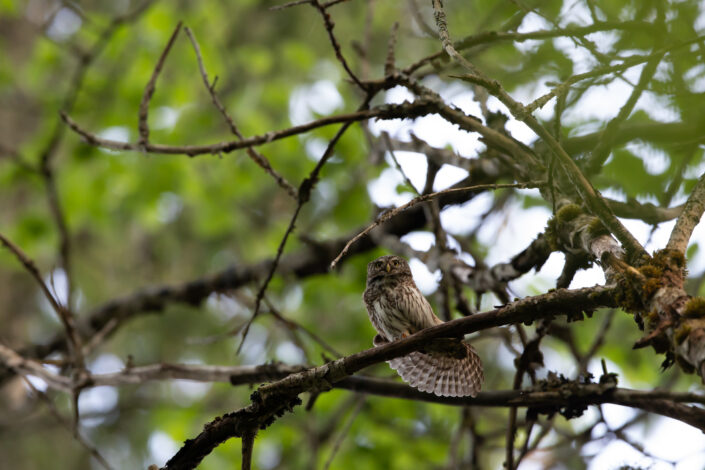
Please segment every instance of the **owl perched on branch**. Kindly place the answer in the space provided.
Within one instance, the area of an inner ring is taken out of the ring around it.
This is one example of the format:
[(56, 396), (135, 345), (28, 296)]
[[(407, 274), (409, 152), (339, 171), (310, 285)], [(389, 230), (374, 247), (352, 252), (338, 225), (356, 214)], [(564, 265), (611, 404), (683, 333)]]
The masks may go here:
[[(414, 281), (407, 261), (399, 256), (383, 256), (369, 263), (367, 270), (367, 285), (363, 297), (371, 321), (378, 333), (372, 342), (377, 346), (408, 336), (425, 328), (443, 323), (434, 313), (432, 307), (417, 287)], [(403, 380), (413, 387), (425, 392), (430, 392), (440, 396), (476, 396), (484, 380), (482, 362), (473, 347), (459, 339), (444, 338), (427, 345), (423, 352), (419, 351), (388, 361), (390, 367), (396, 370)]]

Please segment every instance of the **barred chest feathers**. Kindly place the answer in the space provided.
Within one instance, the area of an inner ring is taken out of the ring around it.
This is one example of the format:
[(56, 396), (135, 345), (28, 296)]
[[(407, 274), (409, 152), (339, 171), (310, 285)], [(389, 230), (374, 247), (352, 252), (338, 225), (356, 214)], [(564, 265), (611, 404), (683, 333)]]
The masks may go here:
[(405, 334), (412, 334), (422, 329), (440, 323), (439, 319), (435, 316), (429, 303), (413, 283), (397, 282), (387, 282), (383, 281), (367, 287), (364, 297), (370, 319), (373, 325), (378, 332), (389, 340), (395, 340), (400, 338)]

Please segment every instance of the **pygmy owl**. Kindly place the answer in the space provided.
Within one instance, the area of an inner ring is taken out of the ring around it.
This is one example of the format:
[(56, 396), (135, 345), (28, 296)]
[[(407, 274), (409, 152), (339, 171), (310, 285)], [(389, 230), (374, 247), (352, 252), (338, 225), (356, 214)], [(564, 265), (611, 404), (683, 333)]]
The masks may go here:
[[(372, 342), (376, 346), (411, 335), (425, 328), (443, 323), (434, 313), (432, 307), (417, 287), (413, 279), (409, 266), (405, 259), (397, 256), (383, 256), (367, 264), (367, 283), (363, 298), (371, 321), (378, 333)], [(387, 361), (391, 368), (396, 370), (403, 380), (413, 387), (425, 392), (431, 392), (440, 396), (476, 396), (484, 380), (482, 363), (474, 348), (461, 340), (448, 338), (440, 340), (420, 351), (416, 351), (404, 356)]]

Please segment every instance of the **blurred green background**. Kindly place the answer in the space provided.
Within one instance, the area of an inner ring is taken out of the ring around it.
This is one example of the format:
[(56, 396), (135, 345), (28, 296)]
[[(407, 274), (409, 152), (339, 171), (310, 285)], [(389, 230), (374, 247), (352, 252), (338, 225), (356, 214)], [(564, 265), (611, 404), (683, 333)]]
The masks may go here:
[[(48, 203), (46, 180), (38, 169), (47, 148), (71, 243), (72, 306), (80, 319), (105, 302), (151, 286), (190, 281), (224, 269), (258, 262), (273, 257), (297, 204), (243, 152), (195, 157), (107, 151), (85, 144), (58, 119), (62, 109), (85, 128), (105, 138), (136, 142), (139, 104), (158, 57), (179, 20), (196, 34), (210, 78), (217, 76), (216, 92), (245, 137), (356, 109), (362, 100), (337, 62), (319, 14), (307, 5), (271, 12), (272, 1), (154, 1), (144, 8), (132, 1), (0, 0), (0, 231), (23, 249), (64, 299), (67, 285), (59, 254), (60, 234)], [(322, 468), (335, 452), (331, 468), (502, 468), (506, 409), (468, 409), (357, 395), (337, 389), (319, 396), (310, 412), (300, 407), (257, 436), (255, 468)], [(170, 362), (234, 365), (273, 362), (319, 364), (328, 353), (308, 336), (286, 328), (264, 309), (252, 327), (241, 355), (235, 354), (241, 336), (232, 334), (250, 315), (259, 282), (233, 292), (214, 294), (197, 307), (172, 302), (163, 312), (137, 315), (87, 357), (90, 370), (99, 373), (118, 371), (130, 360), (136, 365)], [(250, 387), (170, 381), (84, 390), (80, 398), (81, 431), (115, 468), (145, 468), (152, 463), (160, 465), (216, 416), (249, 404)], [(608, 60), (693, 38), (704, 30), (702, 1), (483, 1), (446, 3), (450, 29), (457, 39), (482, 31), (550, 29), (592, 11), (599, 20), (652, 22), (662, 14), (667, 36), (636, 28), (591, 37)], [(303, 278), (274, 276), (266, 297), (284, 316), (310, 329), (345, 356), (370, 347), (374, 333), (361, 302), (367, 261), (387, 251), (380, 249), (348, 259), (337, 272)], [(369, 159), (368, 135), (355, 124), (338, 144), (284, 251), (295, 254), (309, 243), (350, 235), (374, 219), (376, 209), (370, 184), (393, 165)], [(439, 50), (439, 43), (414, 17), (433, 25), (430, 2), (352, 0), (330, 8), (336, 35), (351, 66), (361, 77), (382, 78), (390, 28), (400, 21), (395, 61), (401, 68)], [(611, 197), (670, 205), (682, 202), (702, 170), (702, 126), (694, 136), (621, 147), (592, 181)], [(207, 144), (234, 139), (203, 85), (192, 46), (182, 32), (168, 56), (150, 104), (151, 141), (166, 144)], [(98, 468), (96, 463), (16, 376), (0, 389), (0, 468)], [(473, 49), (472, 61), (519, 99), (529, 101), (547, 90), (545, 85), (597, 66), (596, 59), (577, 60), (559, 40), (499, 42)], [(705, 75), (701, 42), (671, 53), (648, 90), (654, 101), (643, 103), (627, 121), (630, 126), (666, 121), (697, 126), (701, 123)], [(28, 274), (6, 249), (0, 255), (0, 340), (15, 349), (47, 342), (62, 326)], [(662, 385), (685, 391), (699, 382), (673, 368), (660, 373), (661, 358), (650, 350), (632, 351), (631, 346), (641, 335), (630, 316), (618, 311), (598, 356), (606, 358), (626, 386), (649, 389)], [(521, 468), (587, 468), (616, 438), (589, 433), (601, 415), (593, 409), (572, 422), (557, 417), (541, 452), (534, 453)], [(309, 173), (338, 127), (330, 126), (260, 147), (275, 169), (296, 187)], [(519, 345), (514, 328), (484, 333), (474, 342), (485, 362), (486, 390), (511, 389), (514, 367), (509, 345)], [(618, 110), (619, 103), (579, 101), (589, 92), (587, 86), (567, 101), (571, 113), (562, 126), (565, 139), (600, 129)], [(534, 191), (507, 194), (510, 203), (491, 206), (496, 234), (507, 221), (536, 206), (542, 208), (534, 237), (550, 215), (550, 207)], [(547, 367), (570, 376), (577, 371), (565, 342), (549, 336), (544, 343)], [(440, 73), (425, 69), (430, 84), (450, 100), (470, 89), (447, 76), (458, 71), (439, 61)], [(234, 468), (240, 464), (240, 441), (232, 439), (205, 459), (200, 469)], [(568, 325), (583, 353), (589, 348), (607, 312), (598, 312), (591, 319)], [(523, 295), (545, 292), (558, 274), (549, 270), (542, 277), (531, 274), (514, 292)], [(481, 255), (492, 251), (491, 235), (478, 236), (476, 227), (456, 235)], [(634, 439), (644, 441), (664, 420), (650, 417), (638, 420)], [(589, 90), (632, 84), (639, 74), (593, 81)], [(70, 419), (70, 396), (47, 390), (61, 414)], [(503, 245), (497, 260), (506, 261), (527, 246), (521, 243)], [(691, 294), (702, 293), (702, 266), (692, 270)], [(604, 406), (617, 423), (633, 418), (634, 412)], [(381, 181), (409, 199), (409, 185), (387, 178)], [(365, 372), (395, 377), (384, 363)], [(465, 156), (477, 158), (477, 149), (455, 149)], [(700, 256), (696, 242), (687, 253), (691, 260)], [(458, 433), (463, 421), (472, 423), (472, 432)], [(550, 120), (552, 104), (538, 114)], [(488, 293), (482, 306), (498, 302)], [(561, 254), (551, 257), (560, 272)], [(650, 226), (633, 227), (648, 235)]]

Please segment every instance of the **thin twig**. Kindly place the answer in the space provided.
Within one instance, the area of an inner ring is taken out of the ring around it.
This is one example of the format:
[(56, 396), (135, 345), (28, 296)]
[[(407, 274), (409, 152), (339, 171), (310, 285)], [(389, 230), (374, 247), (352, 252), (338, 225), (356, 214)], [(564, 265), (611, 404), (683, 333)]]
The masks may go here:
[(82, 137), (88, 144), (112, 150), (130, 151), (165, 154), (181, 154), (192, 156), (205, 154), (214, 155), (231, 152), (253, 146), (258, 146), (333, 124), (337, 124), (354, 121), (361, 121), (378, 117), (397, 118), (414, 114), (415, 105), (405, 104), (407, 105), (388, 105), (356, 112), (325, 117), (309, 123), (276, 131), (271, 131), (265, 134), (251, 137), (246, 139), (227, 142), (221, 142), (208, 145), (184, 145), (176, 146), (148, 143), (143, 146), (137, 143), (122, 142), (103, 138), (84, 129), (64, 112), (60, 113), (63, 120), (71, 129)]
[(395, 22), (392, 27), (390, 34), (387, 51), (387, 55), (384, 66), (384, 72), (385, 76), (390, 76), (394, 74), (396, 69), (395, 64), (395, 50), (398, 31), (399, 27), (399, 23)]
[(347, 435), (349, 432), (357, 416), (362, 409), (365, 403), (365, 399), (364, 396), (357, 396), (357, 403), (350, 416), (344, 428), (340, 432), (334, 444), (330, 454), (322, 470), (328, 470)]
[(368, 234), (371, 230), (395, 216), (401, 212), (420, 203), (431, 200), (443, 195), (457, 193), (463, 194), (469, 192), (498, 189), (511, 188), (534, 188), (539, 187), (544, 183), (540, 182), (526, 182), (524, 183), (498, 184), (483, 184), (460, 188), (452, 188), (433, 193), (422, 195), (413, 199), (407, 203), (394, 209), (384, 213), (376, 220), (361, 232), (350, 240), (336, 257), (330, 264), (330, 269), (334, 269), (337, 264), (343, 256), (347, 253), (351, 246), (361, 238)]
[(8, 367), (14, 370), (20, 375), (34, 375), (45, 381), (49, 387), (65, 392), (71, 393), (72, 389), (72, 381), (66, 377), (57, 375), (47, 370), (43, 365), (36, 361), (29, 359), (23, 357), (10, 348), (0, 342), (0, 360)]
[(552, 90), (536, 99), (524, 107), (528, 113), (540, 108), (554, 97), (565, 94), (569, 89), (571, 85), (580, 81), (601, 76), (611, 73), (619, 73), (637, 65), (651, 61), (654, 57), (661, 56), (667, 53), (693, 44), (702, 41), (705, 37), (701, 36), (694, 39), (680, 42), (673, 45), (661, 48), (647, 55), (633, 55), (622, 59), (622, 63), (598, 67), (590, 71), (574, 75), (554, 86)]
[(293, 231), (295, 227), (295, 224), (302, 207), (302, 203), (299, 203), (296, 208), (291, 218), (288, 226), (277, 249), (277, 252), (274, 259), (271, 264), (266, 277), (264, 281), (258, 290), (255, 302), (255, 306), (252, 314), (248, 320), (242, 328), (242, 335), (240, 343), (237, 349), (236, 353), (239, 354), (244, 344), (251, 325), (258, 315), (260, 311), (260, 306), (266, 290), (275, 272), (289, 236)]
[(289, 8), (295, 6), (311, 3), (311, 0), (296, 0), (280, 5), (273, 6), (269, 8), (269, 11), (277, 11)]
[(458, 52), (453, 45), (448, 31), (446, 17), (441, 0), (432, 0), (432, 4), (434, 11), (434, 15), (440, 40), (446, 53), (457, 62), (469, 71), (474, 74), (478, 73), (477, 68), (460, 54)]
[(26, 376), (21, 376), (25, 383), (33, 392), (37, 396), (46, 404), (50, 412), (61, 425), (74, 434), (74, 438), (97, 460), (99, 464), (107, 470), (112, 470), (112, 468), (99, 451), (84, 438), (81, 433), (75, 432), (74, 428), (70, 422), (64, 418), (56, 407), (51, 399), (47, 394), (36, 388)]
[[(214, 105), (224, 118), (231, 132), (240, 140), (244, 140), (243, 136), (215, 93), (214, 84), (211, 83), (204, 65), (199, 45), (190, 28), (184, 26), (184, 30), (188, 37), (193, 47), (197, 60), (202, 79)], [(293, 199), (297, 199), (297, 191), (283, 176), (273, 169), (268, 159), (264, 155), (254, 150), (251, 146), (245, 149), (250, 158), (259, 166), (265, 170)]]
[[(346, 122), (340, 128), (336, 134), (329, 143), (324, 153), (314, 168), (306, 179), (302, 182), (298, 192), (299, 202), (292, 216), (288, 227), (278, 247), (275, 258), (271, 265), (267, 276), (258, 291), (255, 301), (255, 306), (252, 315), (244, 326), (241, 341), (237, 349), (237, 353), (239, 354), (245, 341), (251, 325), (259, 313), (262, 300), (266, 290), (277, 268), (288, 238), (293, 231), (298, 217), (303, 206), (310, 198), (311, 192), (318, 180), (321, 169), (333, 154), (335, 146), (344, 133), (352, 124), (352, 122)], [(367, 107), (367, 99), (363, 105)]]
[(381, 134), (382, 139), (385, 143), (389, 152), (391, 158), (396, 168), (402, 176), (407, 185), (408, 185), (417, 196), (421, 195), (420, 194), (416, 187), (413, 184), (402, 168), (397, 159), (395, 153), (394, 149), (390, 140), (389, 134), (386, 131)]
[[(574, 26), (566, 28), (558, 28), (547, 30), (540, 30), (522, 33), (515, 31), (488, 31), (469, 36), (454, 43), (453, 47), (458, 51), (468, 49), (476, 46), (507, 41), (522, 42), (528, 40), (538, 40), (569, 36), (584, 36), (595, 32), (612, 30), (635, 31), (645, 31), (653, 28), (652, 24), (641, 21), (627, 21), (623, 22), (598, 22), (585, 26)], [(404, 69), (403, 74), (410, 75), (426, 65), (445, 57), (447, 53), (444, 49), (439, 52), (432, 54), (417, 61)], [(432, 36), (439, 34), (433, 30)]]
[(367, 87), (360, 80), (351, 69), (344, 57), (342, 53), (340, 45), (333, 31), (335, 25), (330, 15), (326, 10), (328, 5), (321, 5), (318, 0), (310, 0), (309, 3), (317, 9), (323, 18), (325, 28), (328, 34), (330, 41), (335, 53), (336, 57), (354, 83), (363, 91), (367, 91)]
[(182, 21), (179, 21), (156, 64), (152, 74), (145, 88), (139, 110), (139, 122), (138, 126), (140, 135), (139, 144), (142, 148), (149, 143), (149, 129), (148, 120), (149, 104), (155, 90), (156, 82), (168, 55), (177, 37), (182, 25)]
[(0, 243), (10, 250), (32, 276), (39, 285), (42, 292), (58, 316), (64, 327), (71, 346), (71, 352), (77, 368), (84, 369), (84, 363), (82, 351), (82, 341), (77, 329), (74, 318), (68, 307), (62, 305), (59, 301), (52, 293), (42, 278), (41, 274), (34, 263), (22, 250), (3, 235), (0, 233)]
[(283, 324), (289, 328), (299, 330), (305, 334), (327, 351), (337, 357), (342, 357), (342, 354), (339, 352), (318, 335), (301, 324), (283, 316), (272, 304), (267, 297), (264, 297), (264, 301), (269, 309), (270, 314)]
[(244, 433), (241, 439), (242, 441), (242, 455), (241, 470), (251, 470), (252, 455), (254, 446), (254, 441), (256, 434), (256, 429)]

